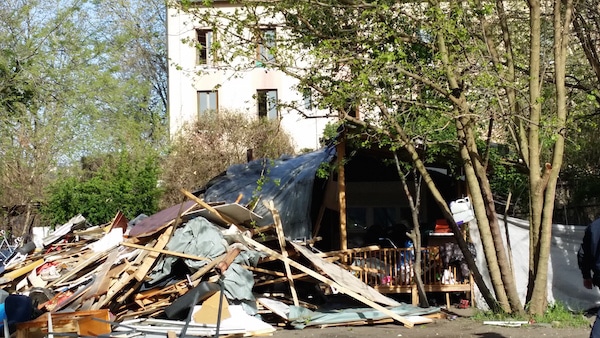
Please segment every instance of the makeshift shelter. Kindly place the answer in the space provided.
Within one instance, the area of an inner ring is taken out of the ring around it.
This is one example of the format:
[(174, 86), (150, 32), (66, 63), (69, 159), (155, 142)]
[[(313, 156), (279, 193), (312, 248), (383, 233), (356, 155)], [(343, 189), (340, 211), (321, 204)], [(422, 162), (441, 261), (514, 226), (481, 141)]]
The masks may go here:
[(329, 147), (310, 153), (294, 157), (282, 157), (276, 160), (260, 159), (247, 163), (230, 166), (226, 172), (210, 181), (204, 189), (194, 194), (203, 194), (204, 200), (208, 202), (221, 202), (232, 203), (237, 202), (244, 205), (250, 205), (255, 204), (254, 212), (264, 217), (255, 221), (256, 226), (272, 224), (273, 220), (271, 214), (262, 203), (254, 203), (259, 199), (263, 201), (272, 200), (281, 217), (286, 236), (293, 239), (303, 238), (307, 239), (311, 237), (310, 210), (314, 184), (317, 171), (322, 164), (330, 162), (334, 157), (334, 148)]
[[(321, 235), (323, 239), (318, 247), (323, 246), (324, 250), (340, 249), (346, 246), (339, 242), (339, 212), (348, 213), (348, 241), (358, 241), (358, 243), (350, 243), (350, 247), (368, 244), (360, 242), (371, 226), (390, 228), (401, 226), (410, 218), (410, 210), (395, 167), (384, 162), (390, 159), (391, 154), (372, 150), (346, 150), (353, 153), (345, 165), (346, 209), (342, 211), (339, 203), (338, 172), (328, 170), (336, 164), (337, 150), (335, 146), (329, 146), (319, 150), (294, 157), (285, 156), (275, 160), (259, 159), (247, 163), (230, 166), (225, 172), (214, 178), (204, 187), (193, 194), (203, 196), (204, 200), (210, 203), (237, 203), (249, 206), (256, 213), (264, 217), (255, 221), (256, 226), (272, 224), (273, 219), (262, 201), (273, 201), (275, 207), (280, 213), (286, 237), (295, 240), (307, 240)], [(444, 168), (432, 168), (431, 175), (438, 182), (443, 195), (450, 201), (460, 197), (463, 190), (460, 183), (444, 173)], [(433, 232), (436, 223), (442, 216), (427, 192), (423, 188), (421, 216), (421, 224), (425, 231)], [(395, 242), (395, 246), (401, 246), (405, 243)]]
[[(326, 252), (336, 252), (340, 261), (359, 278), (381, 292), (390, 293), (412, 293), (414, 303), (417, 293), (411, 277), (414, 272), (410, 257), (415, 257), (405, 232), (410, 228), (411, 211), (391, 152), (377, 148), (365, 149), (352, 148), (350, 144), (343, 142), (336, 145), (331, 145), (316, 151), (294, 157), (284, 157), (274, 160), (258, 159), (248, 163), (231, 166), (221, 175), (213, 179), (202, 189), (194, 193), (210, 203), (237, 203), (248, 206), (263, 219), (255, 219), (255, 226), (270, 225), (274, 222), (263, 201), (271, 201), (279, 212), (285, 235), (288, 239), (314, 243), (316, 249)], [(472, 285), (468, 269), (459, 279), (457, 269), (449, 270), (454, 260), (446, 253), (463, 255), (451, 245), (454, 241), (452, 232), (438, 233), (434, 231), (443, 216), (426, 189), (422, 189), (420, 214), (421, 230), (430, 236), (424, 236), (425, 276), (426, 290), (432, 292), (451, 292), (458, 291), (470, 293)], [(448, 168), (432, 167), (430, 172), (445, 198), (450, 201), (463, 197), (462, 183), (447, 175)], [(337, 168), (339, 157), (343, 157), (343, 166)], [(447, 242), (451, 246), (444, 252)]]

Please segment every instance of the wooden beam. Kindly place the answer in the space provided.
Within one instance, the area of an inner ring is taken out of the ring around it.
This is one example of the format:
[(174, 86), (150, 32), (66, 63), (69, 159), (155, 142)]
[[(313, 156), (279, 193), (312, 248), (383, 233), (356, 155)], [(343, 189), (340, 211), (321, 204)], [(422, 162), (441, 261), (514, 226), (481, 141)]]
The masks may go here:
[(6, 284), (11, 282), (15, 279), (24, 275), (30, 272), (45, 263), (44, 259), (39, 259), (24, 266), (4, 274), (0, 280), (0, 284)]
[(410, 329), (415, 325), (409, 320), (378, 304), (353, 291), (318, 273), (288, 258), (284, 257), (279, 253), (248, 237), (244, 236), (245, 241), (261, 251), (265, 252), (289, 264), (299, 270), (306, 273), (312, 277), (335, 288), (339, 291), (389, 316), (395, 320), (403, 324)]
[(174, 225), (169, 225), (164, 231), (158, 238), (156, 243), (152, 251), (149, 255), (145, 257), (140, 265), (135, 272), (134, 277), (137, 281), (141, 282), (145, 280), (148, 273), (154, 265), (159, 256), (159, 251), (163, 249), (167, 244), (171, 238), (171, 235), (174, 230)]
[(343, 250), (331, 251), (319, 253), (315, 254), (320, 257), (328, 257), (332, 256), (343, 255), (347, 256), (347, 254), (374, 251), (381, 250), (380, 246), (376, 245), (372, 245), (370, 246), (359, 248), (355, 248)]
[(123, 242), (122, 245), (125, 246), (138, 249), (161, 253), (172, 256), (190, 259), (195, 260), (209, 260), (209, 258), (198, 256), (183, 253), (167, 250), (157, 248), (153, 247), (144, 246), (126, 242)]
[[(271, 280), (267, 280), (260, 282), (255, 282), (254, 286), (262, 286), (267, 285), (280, 283), (285, 282), (287, 281), (287, 277), (284, 276), (282, 277)], [(295, 280), (297, 280), (301, 278), (305, 277), (308, 275), (306, 273), (302, 273), (293, 276)]]
[(346, 200), (345, 167), (344, 163), (345, 159), (345, 148), (346, 144), (345, 139), (345, 135), (342, 135), (341, 140), (337, 146), (337, 155), (338, 177), (338, 200), (339, 204), (340, 226), (340, 250), (347, 250), (347, 223)]
[(222, 221), (227, 224), (233, 224), (237, 225), (235, 220), (233, 220), (226, 215), (222, 214), (217, 210), (215, 209), (203, 200), (194, 195), (190, 192), (182, 188), (179, 190), (187, 197), (194, 201), (198, 204), (212, 213), (216, 216)]
[[(288, 259), (288, 254), (286, 248), (286, 239), (285, 239), (283, 227), (280, 216), (277, 210), (275, 208), (272, 200), (264, 204), (271, 213), (272, 213), (276, 231), (281, 251), (282, 257)], [(286, 274), (290, 288), (291, 295), (295, 306), (299, 306), (298, 298), (294, 283), (293, 274), (292, 276), (290, 264), (283, 260)]]
[(73, 268), (67, 273), (63, 275), (59, 278), (47, 284), (48, 288), (59, 284), (67, 281), (76, 275), (81, 271), (90, 265), (96, 263), (103, 258), (109, 254), (106, 250), (105, 252), (101, 252), (93, 253), (87, 257), (87, 259)]

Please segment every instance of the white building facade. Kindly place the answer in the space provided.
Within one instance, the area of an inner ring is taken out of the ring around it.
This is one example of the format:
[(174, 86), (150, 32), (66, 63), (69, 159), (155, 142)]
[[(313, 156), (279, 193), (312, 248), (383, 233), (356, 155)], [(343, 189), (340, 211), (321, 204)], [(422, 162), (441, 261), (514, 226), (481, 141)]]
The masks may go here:
[[(291, 137), (296, 151), (320, 148), (319, 140), (327, 123), (335, 120), (329, 116), (329, 111), (319, 110), (314, 107), (311, 96), (295, 88), (299, 81), (279, 71), (263, 67), (261, 62), (270, 59), (268, 45), (280, 31), (273, 27), (261, 29), (265, 43), (257, 48), (255, 66), (240, 70), (221, 62), (212, 48), (218, 37), (214, 30), (199, 25), (190, 13), (169, 7), (167, 16), (168, 76), (168, 107), (171, 138), (175, 136), (187, 124), (193, 122), (209, 110), (218, 110), (241, 111), (253, 118), (279, 119), (282, 127)], [(225, 8), (224, 10), (234, 10), (234, 8)], [(195, 8), (200, 11), (205, 9)]]

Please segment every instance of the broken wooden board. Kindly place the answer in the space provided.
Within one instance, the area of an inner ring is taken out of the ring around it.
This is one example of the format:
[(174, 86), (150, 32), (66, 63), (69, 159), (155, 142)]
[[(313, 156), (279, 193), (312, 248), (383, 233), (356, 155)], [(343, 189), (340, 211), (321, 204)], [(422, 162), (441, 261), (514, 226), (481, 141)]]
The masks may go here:
[(22, 276), (30, 272), (40, 266), (44, 263), (44, 259), (39, 259), (24, 266), (11, 271), (2, 275), (0, 279), (0, 284), (4, 284), (12, 282), (13, 280)]
[[(262, 217), (245, 207), (239, 204), (225, 204), (221, 205), (211, 207), (220, 214), (227, 216), (228, 219), (236, 223), (232, 224), (249, 224), (250, 222), (262, 219)], [(206, 209), (200, 209), (186, 214), (186, 217), (195, 217), (199, 216), (203, 217), (212, 222), (223, 226), (226, 225), (219, 217), (214, 215), (210, 210)]]
[(68, 281), (75, 276), (84, 269), (102, 259), (109, 254), (107, 252), (99, 252), (95, 253), (90, 253), (85, 260), (73, 268), (68, 273), (61, 275), (61, 277), (49, 283), (46, 287), (52, 287)]
[(195, 260), (209, 260), (209, 258), (192, 255), (168, 250), (160, 249), (153, 247), (144, 246), (126, 242), (123, 242), (122, 245), (125, 246), (138, 249), (146, 250), (154, 252), (161, 253), (177, 257), (190, 259)]
[[(272, 200), (264, 204), (272, 214), (279, 243), (281, 251), (282, 257), (289, 258), (286, 250), (286, 240), (284, 236), (284, 232), (283, 227), (280, 216), (277, 210), (275, 208)], [(295, 287), (293, 277), (289, 263), (284, 260), (284, 266), (286, 274), (290, 288), (290, 292), (295, 306), (299, 306), (298, 298)]]
[(207, 203), (203, 200), (194, 195), (190, 192), (182, 188), (179, 190), (187, 197), (194, 201), (199, 205), (204, 208), (214, 217), (215, 217), (218, 223), (227, 225), (228, 224), (235, 224), (236, 221), (232, 219), (227, 215), (223, 214)]
[[(117, 250), (113, 250), (108, 256), (104, 263), (99, 266), (97, 270), (97, 275), (103, 278), (95, 278), (92, 283), (81, 298), (84, 305), (80, 306), (80, 310), (91, 310), (91, 305), (92, 307), (94, 301), (100, 297), (98, 296), (104, 295), (108, 290), (108, 285), (104, 282), (111, 280), (106, 276), (111, 268), (116, 262), (119, 256), (119, 252)], [(89, 299), (91, 299), (91, 302), (85, 302)]]
[(264, 306), (267, 309), (278, 316), (286, 321), (290, 320), (288, 317), (290, 309), (288, 305), (280, 301), (264, 297), (259, 297), (261, 298), (257, 298), (257, 302)]
[(154, 265), (160, 254), (157, 250), (163, 250), (166, 245), (171, 238), (171, 235), (174, 230), (171, 224), (159, 237), (154, 247), (155, 251), (151, 251), (145, 258), (139, 267), (134, 275), (135, 279), (141, 282), (145, 279), (148, 273)]
[(180, 211), (187, 212), (191, 211), (197, 204), (193, 201), (186, 201), (186, 202), (172, 206), (142, 220), (130, 229), (129, 234), (130, 237), (146, 237), (154, 234), (160, 231), (174, 222), (175, 219), (180, 215)]
[(267, 253), (283, 261), (287, 261), (292, 266), (301, 271), (322, 282), (334, 287), (339, 291), (377, 310), (378, 310), (392, 318), (410, 328), (414, 327), (414, 323), (373, 301), (324, 276), (308, 268), (303, 265), (284, 257), (279, 253), (248, 237), (244, 236), (245, 241), (259, 250)]
[(291, 243), (297, 251), (307, 258), (316, 266), (325, 273), (332, 279), (338, 283), (343, 285), (347, 288), (373, 301), (390, 306), (399, 306), (400, 303), (390, 298), (383, 295), (359, 279), (350, 272), (335, 264), (326, 261), (310, 251), (308, 248), (292, 243)]

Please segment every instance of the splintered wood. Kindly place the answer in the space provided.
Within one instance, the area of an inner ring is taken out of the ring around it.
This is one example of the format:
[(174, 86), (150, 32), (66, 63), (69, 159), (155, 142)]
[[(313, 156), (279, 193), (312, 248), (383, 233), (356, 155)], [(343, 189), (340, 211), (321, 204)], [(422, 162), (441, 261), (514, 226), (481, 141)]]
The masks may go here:
[[(164, 210), (143, 220), (132, 227), (119, 211), (110, 224), (92, 229), (73, 230), (74, 224), (81, 224), (80, 218), (62, 227), (61, 232), (44, 239), (44, 246), (29, 254), (25, 258), (9, 267), (5, 266), (0, 278), (0, 283), (4, 290), (15, 293), (35, 289), (49, 290), (44, 297), (37, 297), (35, 306), (41, 311), (56, 314), (67, 309), (84, 315), (112, 313), (111, 321), (117, 322), (139, 318), (164, 318), (164, 309), (204, 281), (215, 281), (223, 275), (236, 257), (246, 250), (261, 253), (263, 258), (254, 266), (239, 265), (254, 275), (253, 292), (260, 292), (274, 288), (270, 295), (289, 304), (314, 309), (318, 306), (300, 299), (296, 281), (312, 283), (315, 287), (325, 285), (333, 288), (388, 316), (378, 321), (363, 321), (368, 324), (393, 320), (411, 328), (414, 323), (384, 307), (398, 305), (395, 301), (378, 293), (355, 277), (336, 260), (354, 249), (317, 255), (304, 246), (286, 241), (282, 220), (272, 200), (265, 203), (273, 218), (274, 224), (260, 227), (245, 223), (246, 219), (256, 219), (259, 215), (243, 215), (252, 212), (241, 205), (229, 206), (210, 205), (187, 191), (181, 191), (191, 200)], [(170, 250), (168, 245), (179, 226), (200, 215), (207, 216), (229, 242), (229, 252), (211, 258)], [(148, 285), (149, 276), (163, 256), (202, 262), (202, 266), (181, 279), (164, 284)], [(79, 320), (74, 325), (84, 325), (84, 320)], [(305, 264), (299, 263), (301, 257), (305, 259)], [(32, 326), (25, 326), (28, 333)], [(83, 236), (74, 236), (75, 231)], [(285, 288), (275, 288), (279, 284)]]

